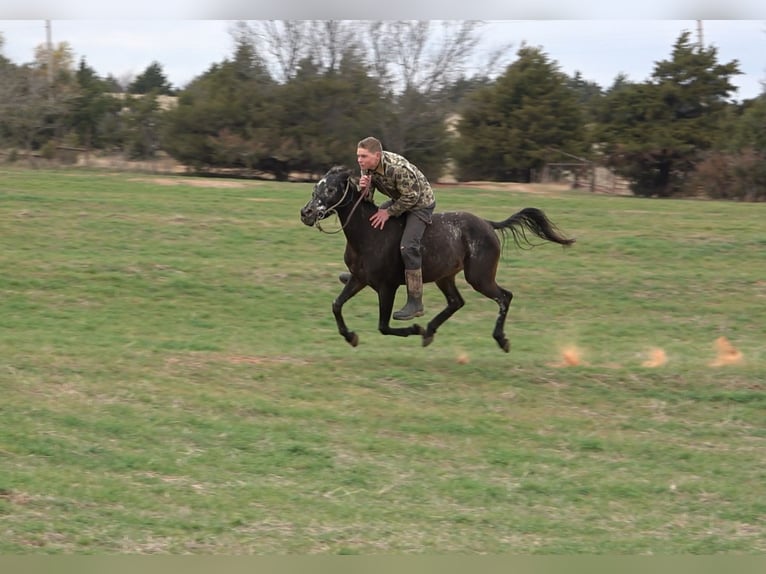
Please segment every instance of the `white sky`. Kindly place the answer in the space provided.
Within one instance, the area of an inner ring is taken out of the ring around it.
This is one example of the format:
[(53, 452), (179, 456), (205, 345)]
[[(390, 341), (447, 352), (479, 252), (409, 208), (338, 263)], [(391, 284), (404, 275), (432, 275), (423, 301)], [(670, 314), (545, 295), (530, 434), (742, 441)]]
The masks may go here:
[[(670, 58), (673, 44), (683, 30), (689, 30), (696, 40), (697, 20), (662, 19), (522, 20), (488, 20), (485, 24), (482, 45), (486, 49), (510, 43), (512, 47), (506, 61), (513, 61), (521, 42), (540, 47), (569, 75), (579, 70), (585, 79), (594, 81), (606, 89), (619, 73), (625, 73), (632, 81), (643, 81), (649, 77), (656, 61)], [(119, 79), (140, 74), (153, 61), (159, 61), (171, 84), (181, 88), (212, 65), (233, 55), (234, 44), (229, 30), (236, 19), (172, 19), (163, 13), (158, 19), (132, 18), (89, 20), (75, 18), (52, 20), (53, 41), (70, 43), (77, 63), (82, 56), (102, 76), (110, 74)], [(763, 91), (766, 80), (766, 13), (763, 19), (737, 20), (703, 20), (703, 37), (706, 44), (717, 47), (719, 64), (738, 59), (742, 74), (732, 80), (740, 88), (733, 98), (740, 100), (757, 96)], [(35, 47), (45, 42), (44, 19), (0, 19), (0, 30), (5, 40), (1, 54), (18, 64), (33, 61)], [(57, 12), (51, 9), (44, 16)]]

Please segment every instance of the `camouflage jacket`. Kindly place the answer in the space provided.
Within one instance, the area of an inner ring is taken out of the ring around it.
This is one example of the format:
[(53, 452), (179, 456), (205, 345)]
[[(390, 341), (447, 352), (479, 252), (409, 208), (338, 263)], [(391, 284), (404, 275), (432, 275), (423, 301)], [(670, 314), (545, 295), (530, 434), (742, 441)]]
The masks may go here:
[(413, 212), (426, 221), (430, 223), (430, 216), (435, 207), (435, 197), (430, 184), (423, 173), (415, 166), (402, 156), (388, 151), (383, 151), (380, 164), (375, 171), (369, 172), (372, 177), (370, 188), (371, 195), (376, 189), (391, 199), (383, 203), (379, 208), (387, 210), (390, 216), (395, 217), (409, 211)]

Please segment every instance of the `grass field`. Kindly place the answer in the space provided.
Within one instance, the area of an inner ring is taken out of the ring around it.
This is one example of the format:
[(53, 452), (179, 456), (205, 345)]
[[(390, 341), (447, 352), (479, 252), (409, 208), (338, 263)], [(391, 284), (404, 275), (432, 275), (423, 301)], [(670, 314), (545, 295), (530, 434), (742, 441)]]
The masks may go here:
[[(539, 207), (578, 242), (568, 251), (550, 243), (527, 251), (508, 245), (498, 281), (515, 293), (507, 326), (512, 352), (504, 354), (491, 337), (497, 306), (460, 283), (467, 305), (440, 329), (433, 344), (378, 335), (376, 295), (367, 289), (344, 307), (347, 323), (361, 338), (353, 349), (337, 333), (329, 305), (339, 291), (344, 238), (304, 227), (298, 216), (312, 189), (307, 185), (66, 171), (0, 171), (0, 553), (384, 554), (457, 553), (631, 554), (688, 553), (764, 553), (766, 541), (766, 205), (593, 196), (585, 192), (537, 187), (524, 190), (438, 188), (439, 210), (464, 209), (497, 220), (527, 206)], [(725, 337), (742, 356), (735, 364), (715, 366), (717, 338)], [(440, 310), (444, 300), (432, 284), (424, 289), (427, 316)], [(659, 348), (667, 361), (643, 366)], [(578, 355), (579, 365), (566, 365), (565, 352)]]

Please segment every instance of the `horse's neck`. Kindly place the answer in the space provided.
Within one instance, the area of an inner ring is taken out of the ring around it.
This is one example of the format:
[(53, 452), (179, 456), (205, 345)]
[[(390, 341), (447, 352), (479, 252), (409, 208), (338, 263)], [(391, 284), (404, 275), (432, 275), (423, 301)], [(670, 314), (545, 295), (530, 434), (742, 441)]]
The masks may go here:
[(369, 219), (376, 209), (371, 203), (361, 200), (355, 210), (353, 207), (359, 197), (356, 195), (351, 203), (339, 213), (344, 232), (348, 242), (352, 244), (359, 244), (365, 242), (367, 237), (371, 232), (375, 231), (370, 224)]

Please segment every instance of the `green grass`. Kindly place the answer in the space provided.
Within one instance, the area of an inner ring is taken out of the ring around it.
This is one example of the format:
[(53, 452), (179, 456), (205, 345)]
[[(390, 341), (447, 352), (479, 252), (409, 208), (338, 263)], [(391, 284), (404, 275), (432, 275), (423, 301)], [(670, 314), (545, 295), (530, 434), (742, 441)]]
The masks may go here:
[[(491, 336), (497, 306), (459, 283), (467, 305), (441, 328), (432, 345), (378, 334), (376, 294), (366, 289), (344, 307), (347, 322), (360, 336), (360, 346), (352, 349), (337, 333), (329, 305), (340, 290), (344, 238), (304, 227), (297, 216), (310, 195), (311, 185), (140, 176), (76, 171), (0, 170), (0, 553), (385, 554), (398, 553), (761, 553), (766, 551), (766, 354), (765, 205), (608, 197), (554, 189), (541, 193), (450, 188), (437, 189), (440, 210), (464, 209), (498, 220), (525, 206), (538, 206), (578, 242), (568, 251), (551, 244), (524, 251), (509, 244), (497, 278), (515, 294), (507, 326), (512, 353), (502, 353)], [(738, 365), (712, 367), (715, 339), (724, 335), (745, 357)], [(442, 308), (442, 295), (431, 284), (424, 289), (427, 316)], [(668, 363), (655, 369), (641, 366), (653, 346), (666, 350)], [(579, 347), (583, 365), (560, 368), (562, 348)]]

